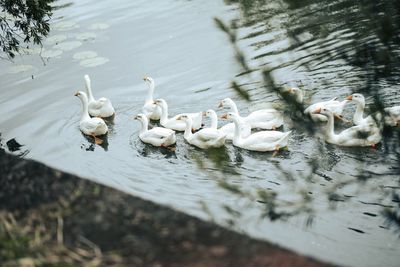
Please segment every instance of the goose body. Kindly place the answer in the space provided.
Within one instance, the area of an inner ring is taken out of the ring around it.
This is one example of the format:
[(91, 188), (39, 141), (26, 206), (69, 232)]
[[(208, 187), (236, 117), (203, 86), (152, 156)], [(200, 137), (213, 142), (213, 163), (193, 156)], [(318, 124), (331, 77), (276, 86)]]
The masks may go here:
[(194, 113), (189, 113), (179, 114), (171, 118), (168, 118), (168, 107), (167, 102), (163, 99), (157, 99), (154, 103), (161, 108), (161, 112), (160, 123), (163, 127), (177, 131), (185, 131), (186, 127), (186, 122), (177, 119), (184, 114), (189, 116), (192, 120), (192, 124), (193, 130), (197, 130), (201, 128), (202, 120), (202, 112)]
[[(205, 112), (205, 116), (210, 118), (211, 122), (210, 128), (215, 129), (217, 129), (221, 132), (226, 135), (226, 140), (228, 140), (232, 141), (234, 137), (235, 127), (234, 123), (230, 123), (226, 124), (218, 129), (218, 118), (216, 113), (214, 110), (210, 109)], [(249, 124), (244, 122), (241, 118), (238, 118), (239, 122), (240, 122), (241, 132), (242, 137), (246, 137), (250, 135), (251, 133), (251, 128)]]
[(357, 107), (355, 112), (353, 116), (353, 123), (356, 125), (371, 125), (377, 126), (380, 120), (381, 122), (382, 118), (382, 114), (378, 112), (372, 115), (370, 115), (364, 118), (365, 100), (364, 96), (359, 93), (355, 93), (347, 97), (348, 100), (356, 102)]
[[(312, 104), (309, 106), (304, 110), (304, 114), (309, 115), (313, 121), (318, 122), (325, 122), (327, 121), (327, 117), (323, 115), (314, 113), (314, 111), (320, 108), (326, 108), (332, 111), (336, 117), (337, 117), (341, 118), (345, 105), (350, 101), (346, 99), (342, 101), (338, 101), (336, 97), (332, 99), (327, 101), (323, 101)], [(283, 91), (294, 95), (294, 97), (295, 101), (299, 103), (303, 103), (304, 94), (302, 90), (296, 87), (294, 87)]]
[(385, 115), (384, 120), (386, 125), (391, 126), (398, 126), (400, 121), (400, 106), (394, 106), (392, 107), (388, 107), (384, 109), (385, 113)]
[[(283, 119), (282, 114), (278, 111), (274, 109), (262, 109), (250, 113), (247, 117), (241, 117), (242, 120), (250, 125), (251, 128), (269, 129), (273, 129), (278, 128), (283, 125)], [(236, 105), (233, 100), (229, 98), (226, 98), (220, 102), (219, 107), (227, 107), (231, 109), (233, 113), (237, 114), (239, 116), (239, 112)]]
[(93, 136), (98, 136), (106, 134), (108, 132), (108, 128), (106, 124), (103, 119), (96, 117), (92, 118), (89, 116), (88, 109), (88, 98), (85, 92), (79, 91), (74, 95), (79, 97), (82, 103), (83, 110), (82, 111), (82, 115), (80, 120), (79, 127), (82, 132), (87, 135)]
[(233, 120), (235, 127), (235, 132), (233, 141), (233, 145), (247, 150), (263, 152), (270, 151), (275, 151), (282, 147), (286, 147), (288, 145), (288, 141), (291, 131), (287, 132), (273, 131), (260, 131), (243, 138), (241, 134), (241, 129), (240, 125), (239, 116), (235, 113), (228, 113), (223, 116), (223, 118), (229, 119)]
[(143, 112), (149, 119), (154, 120), (159, 120), (161, 116), (161, 107), (156, 105), (154, 102), (153, 97), (155, 85), (154, 80), (150, 77), (144, 77), (143, 79), (146, 83), (148, 86), (148, 93), (146, 98), (145, 103), (142, 109)]
[(319, 114), (314, 114), (313, 112), (319, 108), (325, 108), (329, 109), (333, 112), (335, 116), (341, 117), (343, 112), (343, 110), (348, 101), (349, 100), (338, 101), (336, 97), (332, 99), (327, 101), (318, 102), (311, 105), (307, 107), (304, 111), (304, 113), (310, 115), (314, 122), (315, 121), (327, 121), (327, 117)]
[(382, 137), (379, 128), (373, 124), (364, 124), (358, 125), (348, 128), (337, 134), (334, 131), (334, 117), (333, 112), (328, 109), (324, 108), (320, 108), (313, 112), (327, 116), (328, 123), (327, 124), (327, 129), (325, 134), (325, 138), (326, 142), (341, 146), (374, 146), (381, 141)]
[(172, 145), (176, 143), (176, 136), (174, 131), (173, 130), (160, 127), (155, 127), (149, 130), (148, 127), (148, 119), (146, 115), (144, 114), (139, 114), (134, 118), (140, 121), (141, 125), (140, 134), (139, 132), (139, 137), (142, 142), (150, 144), (154, 146), (168, 146)]
[(202, 129), (193, 134), (192, 131), (192, 118), (186, 114), (178, 116), (178, 120), (185, 122), (186, 126), (184, 134), (184, 139), (190, 144), (199, 148), (204, 149), (222, 147), (225, 143), (226, 135), (216, 129), (208, 128)]
[(88, 100), (88, 111), (91, 116), (105, 118), (113, 116), (115, 113), (115, 111), (109, 99), (103, 97), (96, 100), (95, 99), (92, 93), (91, 85), (91, 81), (89, 75), (85, 75), (84, 77), (85, 81), (85, 86), (87, 94)]

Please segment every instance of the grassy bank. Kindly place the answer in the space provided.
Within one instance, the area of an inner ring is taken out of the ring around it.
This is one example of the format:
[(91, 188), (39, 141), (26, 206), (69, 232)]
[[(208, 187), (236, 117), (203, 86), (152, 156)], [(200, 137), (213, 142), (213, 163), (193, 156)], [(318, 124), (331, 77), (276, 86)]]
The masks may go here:
[(0, 258), (1, 266), (324, 266), (326, 265), (288, 251), (266, 242), (258, 241), (170, 209), (86, 180), (50, 168), (42, 164), (10, 155), (0, 150)]

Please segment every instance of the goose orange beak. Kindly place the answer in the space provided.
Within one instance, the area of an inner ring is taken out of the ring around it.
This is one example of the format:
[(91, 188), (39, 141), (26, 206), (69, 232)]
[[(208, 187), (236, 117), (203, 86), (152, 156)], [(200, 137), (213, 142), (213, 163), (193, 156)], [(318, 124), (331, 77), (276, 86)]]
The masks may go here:
[(346, 98), (346, 100), (350, 100), (351, 101), (353, 97), (354, 96), (350, 95)]
[(314, 110), (313, 114), (319, 114), (321, 112), (321, 108), (316, 108), (318, 109)]
[(73, 95), (76, 96), (80, 95), (79, 94), (79, 92), (77, 92)]
[(219, 108), (223, 108), (223, 103), (221, 102), (223, 101), (219, 102), (218, 107)]
[(228, 114), (224, 114), (219, 118), (224, 119), (228, 119)]

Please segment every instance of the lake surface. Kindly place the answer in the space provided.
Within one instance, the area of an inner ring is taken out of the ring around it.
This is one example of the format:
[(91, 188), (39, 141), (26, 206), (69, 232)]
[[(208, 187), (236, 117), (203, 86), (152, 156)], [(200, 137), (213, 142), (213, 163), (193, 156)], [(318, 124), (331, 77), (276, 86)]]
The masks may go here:
[[(114, 3), (84, 0), (55, 3), (66, 6), (55, 11), (52, 21), (52, 32), (44, 42), (43, 49), (33, 48), (13, 62), (0, 61), (0, 130), (4, 141), (13, 138), (24, 145), (28, 157), (55, 167), (206, 219), (212, 219), (219, 223), (319, 259), (347, 266), (397, 266), (400, 261), (400, 239), (394, 225), (389, 225), (382, 213), (383, 209), (399, 206), (391, 193), (399, 191), (397, 152), (382, 146), (376, 148), (354, 149), (323, 145), (319, 152), (319, 141), (303, 132), (292, 128), (290, 118), (286, 118), (284, 130), (293, 130), (288, 151), (284, 151), (275, 156), (270, 153), (253, 153), (234, 148), (231, 144), (218, 151), (225, 158), (221, 167), (206, 159), (209, 154), (189, 146), (179, 134), (175, 153), (146, 146), (138, 140), (139, 123), (132, 119), (141, 110), (147, 90), (142, 78), (147, 74), (156, 80), (155, 96), (168, 100), (171, 114), (217, 108), (218, 101), (226, 97), (235, 98), (242, 113), (269, 105), (280, 106), (280, 98), (262, 87), (257, 69), (268, 66), (278, 84), (301, 86), (313, 101), (330, 99), (336, 96), (342, 98), (364, 86), (369, 75), (364, 68), (349, 63), (338, 55), (338, 51), (352, 55), (356, 46), (376, 42), (376, 37), (366, 31), (354, 31), (367, 23), (349, 1), (312, 2), (303, 7), (292, 7), (285, 2), (254, 1), (254, 7), (220, 1), (134, 1), (122, 0)], [(111, 99), (117, 113), (105, 147), (94, 145), (81, 134), (78, 127), (82, 105), (73, 93), (84, 88), (83, 74), (90, 74), (95, 97), (105, 96)], [(308, 215), (300, 215), (284, 220), (271, 221), (260, 217), (264, 203), (233, 194), (217, 185), (221, 177), (245, 190), (263, 189), (277, 192), (281, 203), (296, 203), (303, 192), (309, 195), (313, 204), (313, 223), (307, 226)], [(227, 36), (214, 23), (214, 16), (226, 22), (236, 21), (239, 48), (244, 51), (250, 67), (256, 70), (250, 76), (238, 75), (243, 71), (236, 62), (234, 49)], [(382, 88), (385, 105), (400, 104), (397, 94), (400, 88), (400, 65), (396, 63), (389, 74), (378, 80), (374, 86)], [(339, 183), (356, 179), (362, 170), (368, 175), (366, 183), (339, 187), (337, 201), (329, 202), (326, 197), (330, 189)], [(246, 86), (253, 100), (251, 104), (241, 99), (230, 87), (232, 79)], [(319, 155), (319, 167), (308, 181), (310, 166), (307, 161)], [(289, 37), (295, 31), (301, 40), (295, 46)], [(277, 166), (293, 176), (294, 180), (287, 180)], [(241, 216), (236, 216), (226, 206), (241, 212)], [(346, 110), (349, 115), (355, 108), (351, 103)], [(203, 158), (203, 168), (197, 163)]]

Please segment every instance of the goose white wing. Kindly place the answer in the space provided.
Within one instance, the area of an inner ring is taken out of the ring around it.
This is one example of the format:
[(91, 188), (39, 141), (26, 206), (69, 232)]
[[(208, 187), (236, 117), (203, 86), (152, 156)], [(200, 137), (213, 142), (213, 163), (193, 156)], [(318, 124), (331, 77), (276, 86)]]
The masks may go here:
[(149, 137), (160, 138), (166, 137), (174, 133), (174, 131), (166, 128), (159, 127), (155, 127), (145, 132), (147, 133)]
[(103, 105), (97, 100), (93, 101), (91, 101), (88, 106), (90, 110), (97, 110), (101, 109)]
[(90, 135), (95, 134), (105, 134), (107, 131), (107, 127), (103, 120), (99, 118), (92, 118), (87, 120), (81, 121), (80, 126), (81, 130), (85, 133)]
[(194, 134), (196, 138), (198, 138), (203, 141), (214, 140), (212, 139), (217, 139), (223, 136), (225, 134), (221, 134), (218, 130), (209, 128), (206, 128), (199, 131)]

